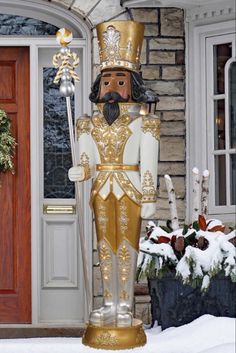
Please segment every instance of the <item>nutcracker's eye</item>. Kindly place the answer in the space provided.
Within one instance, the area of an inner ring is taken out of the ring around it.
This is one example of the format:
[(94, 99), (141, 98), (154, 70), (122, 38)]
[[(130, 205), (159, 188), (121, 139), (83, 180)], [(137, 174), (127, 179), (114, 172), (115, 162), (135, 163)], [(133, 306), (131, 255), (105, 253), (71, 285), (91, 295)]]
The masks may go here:
[(111, 83), (109, 81), (105, 81), (104, 84), (104, 86), (107, 86)]
[(119, 81), (119, 85), (122, 86), (124, 85), (124, 81)]

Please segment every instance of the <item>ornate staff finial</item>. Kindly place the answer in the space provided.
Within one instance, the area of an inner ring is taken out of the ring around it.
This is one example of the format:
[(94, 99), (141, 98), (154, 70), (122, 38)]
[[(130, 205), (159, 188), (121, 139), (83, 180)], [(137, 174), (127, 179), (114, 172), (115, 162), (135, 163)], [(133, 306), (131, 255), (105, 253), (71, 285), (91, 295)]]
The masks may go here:
[(68, 44), (70, 44), (73, 38), (73, 35), (71, 31), (65, 28), (62, 28), (58, 30), (56, 34), (56, 41), (57, 41), (59, 45), (64, 46), (68, 46)]
[(72, 79), (75, 81), (79, 81), (79, 75), (75, 72), (75, 68), (79, 65), (79, 59), (78, 55), (70, 50), (68, 46), (71, 42), (73, 38), (72, 32), (65, 28), (61, 28), (56, 34), (56, 39), (58, 43), (61, 47), (59, 52), (53, 56), (53, 64), (58, 70), (53, 83), (57, 83), (61, 80), (60, 88), (60, 92), (62, 96), (67, 97), (74, 95), (75, 88)]

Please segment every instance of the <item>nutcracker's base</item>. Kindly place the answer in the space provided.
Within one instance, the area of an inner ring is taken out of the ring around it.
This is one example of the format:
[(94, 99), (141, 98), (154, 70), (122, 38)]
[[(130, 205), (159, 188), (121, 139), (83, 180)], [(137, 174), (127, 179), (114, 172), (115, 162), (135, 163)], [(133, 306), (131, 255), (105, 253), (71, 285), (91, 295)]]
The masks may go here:
[(106, 326), (96, 326), (89, 324), (88, 325), (83, 336), (82, 342), (84, 345), (99, 349), (117, 350), (122, 349), (129, 349), (146, 345), (146, 336), (143, 329), (142, 323), (140, 320), (134, 319), (131, 327), (126, 327)]

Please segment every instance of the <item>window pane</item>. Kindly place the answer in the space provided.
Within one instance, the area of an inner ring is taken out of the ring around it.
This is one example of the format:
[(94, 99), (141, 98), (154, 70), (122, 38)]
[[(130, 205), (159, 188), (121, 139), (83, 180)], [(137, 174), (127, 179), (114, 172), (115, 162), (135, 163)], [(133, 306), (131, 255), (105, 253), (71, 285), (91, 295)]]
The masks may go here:
[(231, 59), (232, 53), (232, 44), (230, 43), (226, 43), (224, 44), (214, 45), (214, 94), (224, 94), (225, 90), (224, 74), (224, 70), (225, 64), (230, 57)]
[(236, 154), (230, 156), (230, 181), (231, 201), (231, 205), (236, 205)]
[(225, 149), (225, 101), (223, 100), (218, 100), (214, 102), (214, 123), (215, 127), (214, 128), (214, 148), (215, 150), (220, 149)]
[(225, 159), (225, 155), (217, 155), (219, 156), (215, 156), (215, 190), (216, 194), (215, 196), (216, 202), (216, 206), (225, 205), (226, 205), (226, 170)]
[(230, 66), (229, 73), (229, 114), (230, 134), (230, 147), (232, 148), (236, 148), (236, 62), (232, 62)]
[[(68, 178), (68, 169), (72, 166), (68, 124), (67, 119), (66, 102), (65, 98), (60, 95), (59, 90), (59, 86), (53, 83), (54, 78), (57, 70), (53, 68), (43, 68), (43, 98), (44, 106), (43, 110), (44, 114), (44, 198), (74, 198), (74, 183), (70, 182)], [(74, 112), (74, 99), (72, 99), (72, 108)]]
[(55, 35), (59, 28), (51, 24), (41, 21), (37, 19), (20, 16), (5, 14), (0, 14), (0, 35), (20, 35), (27, 36), (34, 35), (32, 36), (49, 35)]

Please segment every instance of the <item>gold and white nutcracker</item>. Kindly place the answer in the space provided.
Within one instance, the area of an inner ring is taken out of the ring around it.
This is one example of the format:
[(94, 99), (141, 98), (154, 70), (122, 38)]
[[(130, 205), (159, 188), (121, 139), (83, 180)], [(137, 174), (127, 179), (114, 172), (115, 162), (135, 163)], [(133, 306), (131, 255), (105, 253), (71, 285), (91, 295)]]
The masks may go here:
[(77, 120), (78, 159), (79, 163), (78, 167), (70, 169), (69, 174), (70, 179), (74, 181), (82, 181), (90, 178), (94, 179), (91, 194), (90, 204), (94, 212), (100, 265), (102, 277), (104, 303), (102, 307), (91, 312), (88, 326), (83, 339), (83, 343), (96, 348), (117, 349), (138, 347), (145, 344), (146, 338), (140, 321), (133, 319), (132, 311), (136, 265), (139, 243), (141, 219), (153, 217), (156, 209), (156, 190), (160, 121), (156, 116), (144, 115), (140, 114), (141, 103), (149, 101), (139, 73), (140, 67), (140, 55), (143, 39), (144, 25), (133, 21), (113, 21), (99, 24), (97, 28), (98, 42), (100, 51), (101, 67), (101, 74), (97, 77), (90, 95), (90, 100), (97, 103), (99, 113), (92, 117), (83, 116)]
[(98, 113), (92, 117), (85, 115), (78, 119), (76, 125), (76, 135), (78, 149), (76, 153), (78, 165), (69, 170), (69, 179), (79, 183), (92, 177), (93, 183), (91, 192), (90, 205), (94, 212), (100, 267), (102, 276), (103, 294), (104, 303), (101, 308), (91, 311), (88, 324), (83, 339), (84, 344), (95, 348), (112, 349), (124, 349), (137, 347), (145, 345), (146, 338), (141, 321), (133, 318), (132, 312), (137, 255), (138, 255), (141, 220), (151, 218), (156, 210), (156, 193), (160, 120), (154, 115), (142, 114), (143, 104), (150, 101), (150, 90), (145, 89), (140, 73), (140, 56), (144, 32), (144, 25), (134, 21), (113, 21), (102, 23), (96, 26), (97, 31), (101, 66), (101, 72), (95, 80), (89, 99), (97, 105)]

